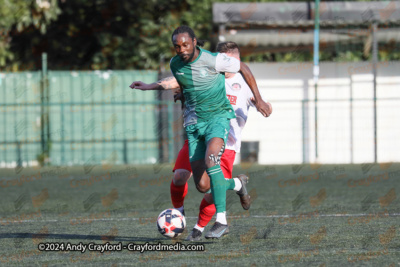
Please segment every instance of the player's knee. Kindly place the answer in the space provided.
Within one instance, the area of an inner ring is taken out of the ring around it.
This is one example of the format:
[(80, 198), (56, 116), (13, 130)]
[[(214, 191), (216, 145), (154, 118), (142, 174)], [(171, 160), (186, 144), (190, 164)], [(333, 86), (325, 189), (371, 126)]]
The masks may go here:
[(205, 193), (210, 190), (210, 186), (209, 182), (204, 181), (200, 181), (200, 182), (196, 184), (196, 189), (201, 193)]
[(221, 163), (221, 158), (225, 149), (225, 147), (223, 144), (222, 146), (219, 151), (218, 151), (214, 149), (210, 149), (210, 151), (207, 151), (207, 153), (205, 159), (205, 163), (207, 168), (210, 168), (214, 166), (222, 164)]
[(209, 189), (208, 187), (208, 189), (203, 187), (200, 185), (196, 185), (196, 189), (201, 193), (206, 193)]
[(190, 177), (191, 177), (191, 172), (187, 171), (189, 170), (181, 169), (177, 169), (179, 170), (175, 170), (174, 173), (173, 181), (174, 185), (179, 186), (185, 185)]
[(207, 203), (211, 204), (214, 203), (213, 198), (211, 193), (207, 193), (204, 195), (204, 199), (205, 199)]
[(209, 168), (210, 168), (219, 164), (220, 162), (220, 158), (214, 154), (212, 152), (211, 154), (206, 156), (205, 161), (206, 167)]

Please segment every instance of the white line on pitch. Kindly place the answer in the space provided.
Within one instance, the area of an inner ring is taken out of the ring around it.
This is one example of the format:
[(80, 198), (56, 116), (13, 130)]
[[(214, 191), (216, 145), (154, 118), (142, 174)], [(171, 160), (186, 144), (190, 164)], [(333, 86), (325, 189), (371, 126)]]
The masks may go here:
[[(365, 217), (370, 216), (375, 217), (375, 214), (349, 214), (346, 213), (342, 214), (318, 214), (313, 217)], [(256, 215), (250, 216), (248, 217), (261, 218), (284, 218), (299, 217), (303, 217), (308, 216), (312, 213), (302, 213), (304, 214), (292, 215)], [(388, 216), (386, 217), (395, 217), (400, 216), (400, 213), (385, 213), (385, 215), (387, 214)], [(234, 217), (241, 217), (239, 216), (231, 216)]]
[[(150, 220), (154, 220), (155, 217), (148, 217), (146, 218), (110, 218), (84, 219), (86, 218), (75, 219), (71, 218), (70, 220), (32, 220), (10, 221), (6, 220), (5, 222), (10, 223), (20, 223), (41, 222), (84, 222), (78, 224), (85, 224), (86, 222), (103, 221), (135, 221), (139, 220), (146, 221)], [(304, 214), (292, 215), (262, 215), (240, 216), (227, 216), (227, 218), (285, 218), (298, 217), (309, 216), (305, 212)], [(374, 216), (374, 214), (319, 214), (315, 216), (315, 218), (320, 217), (361, 217)], [(400, 213), (389, 213), (387, 217), (395, 217), (400, 216)], [(190, 217), (186, 216), (187, 219), (197, 219), (197, 217)]]

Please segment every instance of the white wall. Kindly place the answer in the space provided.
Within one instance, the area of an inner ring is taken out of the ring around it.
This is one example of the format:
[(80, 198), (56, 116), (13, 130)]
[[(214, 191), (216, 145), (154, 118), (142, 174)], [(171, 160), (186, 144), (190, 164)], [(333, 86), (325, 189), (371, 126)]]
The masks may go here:
[[(318, 160), (315, 156), (314, 85), (312, 77), (312, 63), (253, 63), (249, 65), (256, 78), (260, 92), (273, 106), (273, 114), (268, 118), (264, 118), (254, 109), (250, 111), (248, 121), (243, 133), (243, 141), (260, 141), (259, 164), (297, 164), (303, 162), (303, 142), (305, 146), (305, 162), (336, 163), (362, 163), (374, 161), (374, 147), (373, 84), (372, 67), (371, 63), (360, 63), (320, 63), (320, 79), (318, 85)], [(377, 92), (377, 128), (378, 162), (400, 161), (400, 62), (379, 62), (378, 67)], [(302, 99), (312, 99), (305, 108), (305, 129), (302, 131), (303, 121)], [(351, 89), (353, 94), (352, 111), (352, 125), (350, 102)]]

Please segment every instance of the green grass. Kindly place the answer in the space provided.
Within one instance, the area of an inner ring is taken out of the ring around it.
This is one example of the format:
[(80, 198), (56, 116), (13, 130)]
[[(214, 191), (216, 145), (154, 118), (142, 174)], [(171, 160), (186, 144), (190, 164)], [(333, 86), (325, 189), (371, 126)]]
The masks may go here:
[[(0, 192), (2, 201), (0, 207), (0, 265), (30, 266), (79, 265), (96, 266), (111, 265), (186, 266), (210, 265), (227, 266), (275, 266), (279, 265), (292, 266), (400, 266), (400, 249), (400, 201), (398, 195), (400, 191), (400, 164), (374, 165), (304, 165), (282, 166), (240, 165), (234, 167), (234, 174), (247, 173), (250, 177), (248, 188), (254, 201), (249, 212), (243, 211), (237, 195), (232, 192), (227, 193), (227, 213), (231, 233), (219, 240), (206, 240), (196, 243), (205, 245), (205, 252), (132, 252), (126, 251), (105, 253), (93, 252), (39, 252), (37, 246), (39, 242), (103, 243), (107, 240), (112, 243), (154, 243), (174, 244), (183, 241), (195, 223), (202, 194), (196, 192), (192, 178), (189, 182), (189, 190), (185, 203), (187, 230), (175, 240), (166, 239), (158, 233), (155, 222), (157, 216), (164, 209), (172, 207), (169, 196), (169, 187), (172, 176), (170, 163), (152, 166), (89, 166), (59, 168), (51, 167), (36, 169), (0, 169)], [(362, 179), (370, 180), (370, 184), (360, 184)], [(84, 180), (89, 181), (92, 176), (94, 181), (84, 184)], [(22, 181), (22, 176), (33, 178)]]

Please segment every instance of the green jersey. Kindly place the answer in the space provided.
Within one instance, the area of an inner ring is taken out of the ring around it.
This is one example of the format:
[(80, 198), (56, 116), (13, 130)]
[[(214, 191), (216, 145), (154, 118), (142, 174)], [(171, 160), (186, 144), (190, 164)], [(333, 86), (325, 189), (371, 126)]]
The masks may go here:
[(200, 51), (198, 57), (192, 62), (187, 63), (182, 61), (180, 57), (176, 56), (171, 59), (170, 66), (172, 72), (179, 84), (183, 89), (183, 94), (185, 98), (184, 126), (186, 126), (209, 120), (214, 117), (218, 117), (230, 119), (235, 118), (235, 113), (226, 95), (225, 86), (225, 79), (224, 72), (230, 72), (235, 73), (239, 71), (240, 67), (240, 61), (223, 53), (212, 53), (197, 46)]

